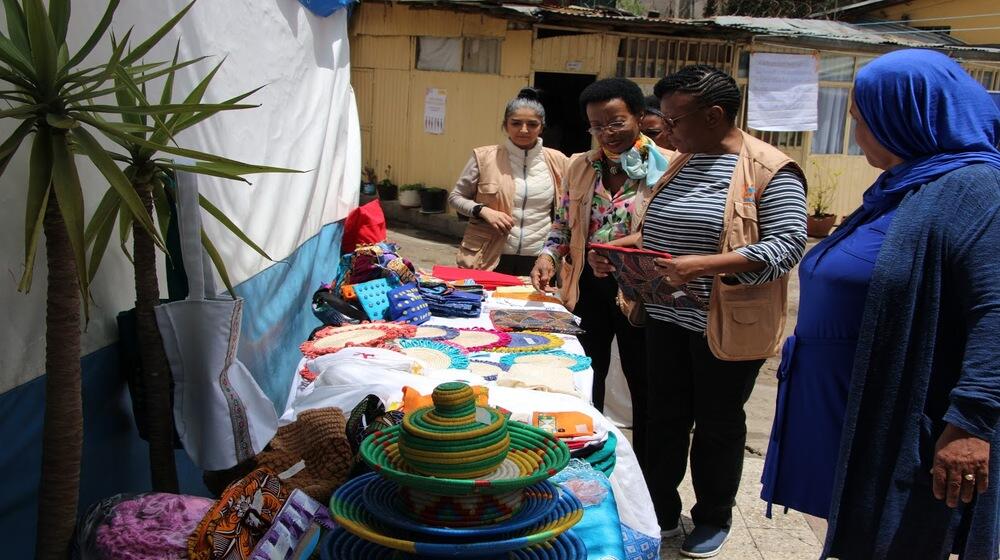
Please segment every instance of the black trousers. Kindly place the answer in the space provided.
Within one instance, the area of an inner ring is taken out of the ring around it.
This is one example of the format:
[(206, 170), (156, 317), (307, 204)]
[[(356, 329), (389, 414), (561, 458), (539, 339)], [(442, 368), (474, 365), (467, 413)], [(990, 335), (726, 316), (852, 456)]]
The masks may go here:
[(498, 265), (494, 270), (495, 272), (517, 276), (530, 276), (537, 257), (529, 255), (501, 255)]
[(661, 529), (667, 530), (676, 526), (682, 509), (678, 488), (686, 472), (689, 447), (692, 478), (696, 500), (691, 512), (693, 523), (729, 527), (741, 478), (747, 430), (744, 408), (764, 360), (740, 361), (721, 361), (710, 352), (705, 335), (667, 322), (650, 319), (646, 324), (649, 404), (647, 408), (648, 427), (646, 478)]
[(595, 408), (603, 411), (605, 383), (610, 364), (612, 341), (616, 336), (622, 369), (630, 391), (633, 415), (633, 446), (641, 467), (645, 468), (646, 416), (646, 400), (648, 391), (645, 385), (646, 353), (643, 329), (632, 326), (617, 306), (615, 299), (618, 291), (617, 283), (612, 277), (598, 278), (593, 275), (589, 265), (585, 265), (579, 284), (579, 299), (573, 311), (581, 320), (581, 327), (587, 332), (578, 337), (586, 353), (591, 359), (594, 372), (593, 400)]

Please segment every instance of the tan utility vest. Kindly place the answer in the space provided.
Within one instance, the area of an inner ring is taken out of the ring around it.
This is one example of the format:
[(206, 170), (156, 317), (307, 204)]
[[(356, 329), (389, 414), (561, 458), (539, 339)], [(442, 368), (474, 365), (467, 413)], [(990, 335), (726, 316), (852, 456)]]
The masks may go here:
[[(725, 275), (715, 275), (709, 304), (707, 334), (709, 346), (715, 356), (722, 360), (737, 361), (769, 358), (777, 353), (782, 341), (787, 308), (787, 275), (762, 285), (751, 285), (724, 282)], [(743, 142), (727, 196), (722, 233), (719, 243), (719, 253), (726, 253), (760, 241), (757, 207), (762, 192), (779, 170), (789, 168), (800, 176), (805, 186), (804, 174), (796, 162), (773, 146), (742, 131)], [(649, 202), (675, 177), (691, 158), (691, 154), (680, 154), (671, 162), (667, 171), (654, 187), (652, 193), (636, 211), (634, 231), (640, 231)]]
[[(472, 151), (479, 171), (479, 179), (475, 201), (490, 209), (511, 215), (515, 193), (515, 183), (508, 152), (501, 144), (476, 148)], [(485, 270), (493, 270), (498, 264), (503, 251), (506, 238), (484, 220), (476, 217), (471, 217), (458, 251), (456, 258), (458, 267)], [(554, 190), (553, 207), (561, 200), (563, 177), (567, 160), (566, 156), (557, 150), (543, 147), (542, 152), (552, 178)]]
[[(561, 282), (561, 298), (565, 306), (570, 310), (574, 308), (579, 298), (579, 281), (585, 262), (594, 191), (597, 175), (593, 162), (603, 157), (600, 147), (587, 152), (579, 153), (570, 157), (564, 183), (569, 192), (569, 204), (567, 219), (571, 235), (568, 256), (562, 260), (560, 276)], [(644, 194), (645, 186), (641, 184), (637, 191), (636, 200), (648, 200), (648, 195)], [(657, 147), (661, 154), (670, 161), (674, 157), (674, 152)]]

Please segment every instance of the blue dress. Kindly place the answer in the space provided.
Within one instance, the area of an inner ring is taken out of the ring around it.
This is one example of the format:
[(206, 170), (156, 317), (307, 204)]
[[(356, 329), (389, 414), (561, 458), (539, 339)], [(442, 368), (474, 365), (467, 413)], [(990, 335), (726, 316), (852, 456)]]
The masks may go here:
[(767, 515), (771, 515), (772, 503), (825, 519), (829, 512), (834, 477), (856, 346), (869, 285), (876, 258), (895, 212), (893, 208), (833, 243), (821, 243), (805, 255), (800, 265), (800, 305), (795, 333), (785, 341), (778, 373), (779, 383), (776, 410), (762, 478), (762, 499), (768, 502)]

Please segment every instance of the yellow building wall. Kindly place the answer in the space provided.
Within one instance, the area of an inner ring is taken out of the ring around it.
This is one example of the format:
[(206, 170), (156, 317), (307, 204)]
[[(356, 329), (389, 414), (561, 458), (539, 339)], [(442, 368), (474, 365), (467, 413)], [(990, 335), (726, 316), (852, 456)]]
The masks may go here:
[[(397, 4), (361, 3), (350, 30), (352, 81), (358, 105), (362, 137), (362, 164), (374, 168), (380, 180), (387, 177), (397, 184), (421, 183), (451, 189), (474, 147), (503, 141), (500, 125), (505, 105), (530, 79), (533, 34), (532, 30), (507, 30), (507, 21), (493, 17), (436, 10), (412, 9)], [(469, 37), (495, 37), (501, 39), (500, 75), (451, 72), (436, 72), (415, 70), (416, 46), (418, 36)], [(424, 100), (428, 88), (443, 90), (447, 96), (444, 134), (427, 134), (423, 128)]]
[(834, 155), (821, 155), (813, 154), (808, 157), (803, 167), (806, 174), (809, 190), (819, 189), (833, 185), (831, 209), (827, 211), (842, 217), (848, 215), (861, 205), (863, 192), (871, 185), (881, 172), (881, 170), (870, 166), (864, 156)]
[[(1000, 44), (1000, 15), (980, 16), (978, 14), (995, 14), (1000, 12), (1000, 4), (995, 0), (913, 0), (874, 11), (873, 14), (885, 19), (896, 20), (908, 19), (916, 20), (945, 17), (966, 16), (979, 16), (969, 18), (934, 21), (915, 21), (910, 25), (918, 27), (950, 26), (952, 30), (951, 35), (969, 44)], [(993, 27), (993, 29), (962, 31), (962, 29), (975, 29)]]

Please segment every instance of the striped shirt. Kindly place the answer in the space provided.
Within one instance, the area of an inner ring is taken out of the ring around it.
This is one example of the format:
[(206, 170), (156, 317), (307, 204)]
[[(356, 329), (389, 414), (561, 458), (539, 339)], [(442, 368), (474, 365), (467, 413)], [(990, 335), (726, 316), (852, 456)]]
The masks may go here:
[[(642, 228), (643, 248), (670, 253), (675, 256), (717, 254), (723, 226), (724, 212), (730, 183), (738, 158), (737, 154), (710, 155), (698, 153), (685, 166), (655, 197), (648, 206)], [(758, 208), (759, 242), (735, 250), (750, 261), (765, 263), (764, 270), (731, 275), (742, 284), (762, 284), (776, 279), (789, 272), (802, 258), (807, 241), (805, 189), (799, 176), (792, 171), (780, 170), (772, 179), (761, 195)], [(697, 332), (704, 332), (707, 327), (707, 304), (710, 300), (713, 277), (707, 276), (694, 279), (687, 284), (687, 290), (705, 305), (691, 305), (688, 298), (680, 297), (674, 306), (645, 304), (648, 314), (655, 319), (670, 322)]]

